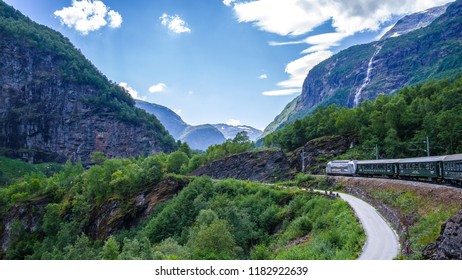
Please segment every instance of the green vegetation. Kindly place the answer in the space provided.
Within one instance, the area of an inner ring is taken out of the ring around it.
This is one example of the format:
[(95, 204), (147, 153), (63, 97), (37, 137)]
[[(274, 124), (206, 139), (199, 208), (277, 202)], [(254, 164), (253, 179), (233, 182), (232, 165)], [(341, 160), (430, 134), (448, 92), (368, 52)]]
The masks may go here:
[[(66, 163), (61, 171), (48, 178), (37, 173), (26, 175), (22, 180), (0, 189), (0, 216), (15, 212), (18, 206), (34, 210), (30, 213), (38, 223), (32, 231), (28, 223), (21, 219), (13, 220), (11, 238), (7, 251), (0, 254), (0, 258), (9, 259), (306, 259), (355, 259), (361, 250), (364, 240), (364, 233), (350, 208), (345, 202), (298, 190), (264, 186), (260, 184), (234, 180), (212, 181), (209, 177), (187, 178), (166, 172), (180, 173), (189, 165), (188, 148), (184, 144), (179, 152), (168, 155), (160, 154), (155, 156), (125, 159), (106, 159), (97, 153), (92, 158), (98, 164), (86, 170), (79, 164)], [(119, 211), (111, 220), (134, 215), (133, 208), (138, 194), (151, 190), (161, 181), (185, 180), (191, 182), (173, 198), (156, 206), (151, 214), (138, 225), (129, 229), (120, 229), (106, 239), (91, 238), (100, 234), (88, 231), (95, 222), (95, 213), (111, 205), (118, 205)]]
[(61, 169), (61, 165), (52, 163), (36, 164), (32, 164), (17, 160), (12, 159), (0, 156), (0, 187), (14, 182), (19, 181), (28, 174), (33, 173), (40, 173), (46, 176), (50, 176), (55, 173)]
[(135, 103), (128, 93), (115, 83), (110, 81), (77, 49), (73, 46), (69, 40), (59, 33), (45, 26), (37, 24), (0, 0), (0, 36), (5, 40), (16, 46), (30, 50), (37, 57), (50, 57), (56, 65), (57, 71), (42, 72), (38, 75), (34, 75), (33, 83), (40, 84), (50, 79), (56, 79), (56, 74), (66, 84), (78, 85), (80, 87), (87, 86), (86, 90), (89, 94), (81, 97), (83, 102), (92, 109), (93, 113), (105, 116), (110, 115), (125, 122), (146, 126), (148, 130), (152, 132), (153, 137), (157, 138), (166, 151), (172, 151), (177, 148), (174, 140), (156, 118), (142, 110), (134, 107)]
[(411, 254), (404, 258), (417, 259), (422, 259), (422, 250), (428, 245), (436, 240), (440, 233), (441, 228), (441, 224), (457, 213), (460, 206), (458, 202), (449, 200), (443, 201), (436, 199), (435, 194), (422, 193), (414, 190), (397, 189), (388, 188), (384, 189), (372, 189), (367, 191), (369, 195), (379, 201), (390, 206), (398, 211), (402, 215), (409, 227), (409, 237)]
[(279, 131), (269, 135), (265, 139), (265, 146), (278, 146), (287, 151), (292, 151), (301, 146), (310, 140), (325, 136), (338, 135), (357, 135), (360, 145), (352, 149), (344, 156), (359, 159), (372, 157), (371, 148), (378, 144), (381, 157), (388, 158), (395, 158), (413, 156), (425, 156), (424, 152), (416, 149), (415, 145), (419, 146), (424, 149), (423, 141), (427, 135), (431, 141), (431, 154), (449, 154), (462, 152), (462, 117), (460, 113), (462, 109), (462, 77), (452, 82), (447, 80), (428, 83), (409, 88), (404, 88), (400, 93), (393, 96), (379, 96), (376, 101), (365, 101), (359, 108), (350, 109), (334, 105), (317, 109), (314, 113), (302, 120), (298, 120)]

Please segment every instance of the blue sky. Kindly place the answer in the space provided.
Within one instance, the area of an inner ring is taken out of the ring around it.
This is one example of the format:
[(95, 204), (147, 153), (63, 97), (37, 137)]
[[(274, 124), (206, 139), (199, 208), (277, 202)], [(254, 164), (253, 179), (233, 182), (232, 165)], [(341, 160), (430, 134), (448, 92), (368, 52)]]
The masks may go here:
[(46, 25), (62, 33), (111, 80), (127, 88), (137, 98), (169, 107), (178, 113), (189, 124), (217, 123), (246, 124), (262, 129), (280, 113), (287, 103), (300, 94), (304, 77), (312, 67), (324, 59), (351, 45), (373, 41), (403, 15), (450, 2), (446, 0), (381, 0), (253, 0), (159, 0), (153, 1), (127, 0), (4, 0), (38, 23)]

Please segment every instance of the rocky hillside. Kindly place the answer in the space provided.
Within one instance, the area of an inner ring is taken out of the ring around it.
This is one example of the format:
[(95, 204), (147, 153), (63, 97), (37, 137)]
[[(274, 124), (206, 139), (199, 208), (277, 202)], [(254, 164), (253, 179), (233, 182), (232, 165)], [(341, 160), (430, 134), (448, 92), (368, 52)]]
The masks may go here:
[(110, 81), (101, 73), (62, 35), (44, 26), (38, 25), (0, 0), (0, 153), (32, 162), (56, 161), (61, 162), (68, 160), (81, 161), (85, 164), (90, 163), (90, 155), (97, 151), (102, 152), (108, 157), (125, 157), (152, 153), (174, 151), (176, 143), (156, 118), (134, 107), (134, 102), (125, 91)]
[[(312, 174), (324, 174), (327, 163), (331, 160), (343, 154), (351, 147), (355, 145), (357, 141), (357, 137), (353, 136), (327, 136), (311, 140), (304, 145), (304, 146), (297, 149), (289, 155), (289, 159), (293, 168), (294, 168), (300, 172), (302, 171), (302, 163), (305, 163), (305, 172)], [(302, 154), (304, 158), (304, 162), (302, 162)]]
[(435, 242), (426, 247), (422, 254), (428, 259), (439, 260), (462, 260), (462, 210), (461, 210), (442, 225), (440, 235)]
[(444, 13), (449, 5), (450, 4), (445, 4), (447, 5), (432, 8), (427, 10), (406, 16), (399, 20), (380, 40), (384, 40), (393, 37), (397, 37), (410, 32), (430, 25), (433, 21)]
[[(264, 136), (308, 114), (319, 106), (334, 104), (351, 107), (355, 107), (365, 100), (372, 100), (382, 94), (391, 94), (405, 86), (413, 85), (432, 79), (450, 78), (462, 74), (462, 47), (460, 40), (462, 33), (462, 0), (450, 4), (442, 15), (433, 20), (444, 8), (431, 10), (425, 17), (422, 13), (414, 14), (397, 23), (391, 34), (378, 41), (367, 44), (354, 46), (342, 51), (319, 64), (310, 71), (303, 85), (301, 96), (297, 97), (264, 131)], [(411, 32), (401, 34), (413, 29), (408, 23), (420, 28)]]
[(290, 178), (293, 176), (290, 164), (285, 154), (280, 150), (264, 150), (262, 151), (240, 153), (242, 154), (233, 155), (223, 159), (215, 161), (192, 172), (192, 175), (197, 176), (207, 175), (215, 179), (235, 178), (235, 179), (256, 181), (265, 182), (272, 182)]
[[(107, 200), (97, 207), (90, 208), (89, 216), (85, 223), (83, 233), (94, 239), (103, 240), (118, 230), (135, 226), (142, 220), (150, 215), (153, 211), (155, 206), (177, 195), (185, 186), (189, 184), (190, 179), (186, 178), (167, 177), (155, 185), (149, 185), (139, 192), (128, 197), (120, 198), (115, 197)], [(12, 241), (16, 236), (15, 228), (20, 227), (22, 231), (32, 234), (37, 234), (42, 230), (39, 226), (43, 223), (44, 215), (48, 205), (53, 205), (53, 198), (51, 194), (40, 198), (35, 198), (30, 201), (26, 201), (13, 207), (4, 213), (0, 213), (0, 256), (6, 251)], [(75, 213), (62, 213), (67, 219), (71, 219)]]

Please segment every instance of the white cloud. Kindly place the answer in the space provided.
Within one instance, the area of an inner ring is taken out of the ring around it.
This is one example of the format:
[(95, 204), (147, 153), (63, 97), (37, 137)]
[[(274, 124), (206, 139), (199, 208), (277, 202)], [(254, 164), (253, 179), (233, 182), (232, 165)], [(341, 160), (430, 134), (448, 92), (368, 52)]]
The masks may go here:
[(191, 33), (191, 28), (187, 27), (187, 23), (177, 15), (172, 16), (165, 13), (160, 17), (161, 23), (164, 27), (165, 26), (171, 31), (178, 34), (185, 33)]
[(232, 3), (236, 1), (237, 0), (224, 0), (222, 1), (224, 5), (229, 6), (231, 6)]
[(387, 26), (383, 28), (382, 27), (382, 31), (375, 37), (375, 40), (379, 40), (389, 31), (394, 27), (394, 24)]
[(68, 26), (69, 28), (73, 28), (83, 35), (87, 35), (91, 31), (95, 31), (107, 25), (109, 20), (109, 27), (114, 28), (119, 28), (122, 23), (122, 16), (117, 12), (109, 9), (102, 1), (96, 0), (95, 1), (87, 0), (77, 1), (79, 0), (73, 0), (72, 6), (63, 8), (54, 12), (55, 16), (60, 18), (61, 24)]
[(285, 72), (289, 74), (290, 78), (291, 79), (278, 83), (278, 86), (286, 88), (296, 88), (301, 89), (303, 83), (309, 71), (315, 66), (324, 60), (330, 57), (333, 53), (330, 51), (326, 51), (321, 51), (315, 52), (307, 55), (291, 62), (286, 66)]
[(332, 55), (331, 48), (340, 44), (341, 40), (359, 32), (380, 30), (383, 24), (393, 17), (423, 10), (436, 6), (445, 4), (454, 0), (424, 0), (420, 1), (410, 0), (384, 0), (380, 1), (374, 0), (359, 0), (355, 1), (331, 0), (252, 0), (234, 3), (233, 9), (238, 21), (251, 23), (261, 30), (291, 38), (309, 33), (318, 27), (330, 21), (334, 32), (319, 34), (302, 39), (289, 40), (284, 42), (268, 42), (272, 46), (281, 46), (299, 44), (306, 44), (310, 46), (302, 52), (304, 56), (287, 64), (285, 71), (289, 74), (290, 78), (277, 84), (283, 89), (263, 92), (264, 95), (272, 96), (292, 94), (301, 90), (304, 79), (311, 68)]
[(131, 96), (132, 98), (137, 99), (138, 99), (138, 93), (135, 89), (131, 87), (125, 82), (120, 82), (119, 85), (121, 87), (127, 91)]
[(112, 28), (118, 28), (121, 26), (123, 19), (122, 21), (122, 17), (119, 13), (112, 10), (111, 9), (108, 13), (108, 14), (110, 21), (110, 25), (108, 25)]
[(233, 119), (229, 119), (226, 123), (227, 125), (234, 126), (238, 126), (242, 125), (241, 121), (239, 120)]
[(182, 109), (175, 109), (173, 110), (177, 115), (181, 116), (182, 112)]
[(297, 93), (301, 93), (301, 89), (295, 88), (293, 89), (286, 89), (278, 90), (266, 91), (262, 93), (262, 95), (269, 96), (280, 96), (291, 95)]
[(284, 36), (289, 35), (300, 35), (305, 34), (329, 20), (332, 20), (332, 26), (338, 32), (349, 34), (367, 30), (378, 30), (380, 26), (394, 15), (402, 15), (423, 10), (450, 2), (454, 0), (426, 0), (422, 1), (408, 0), (397, 1), (395, 0), (361, 0), (355, 1), (333, 0), (256, 0), (252, 1), (241, 2), (234, 5), (234, 10), (239, 22), (251, 22), (262, 30)]
[(149, 90), (150, 93), (159, 93), (164, 92), (167, 88), (166, 84), (162, 83), (157, 83), (159, 84), (156, 84), (150, 87)]
[(268, 77), (268, 75), (267, 74), (263, 74), (258, 77), (260, 79), (267, 79)]

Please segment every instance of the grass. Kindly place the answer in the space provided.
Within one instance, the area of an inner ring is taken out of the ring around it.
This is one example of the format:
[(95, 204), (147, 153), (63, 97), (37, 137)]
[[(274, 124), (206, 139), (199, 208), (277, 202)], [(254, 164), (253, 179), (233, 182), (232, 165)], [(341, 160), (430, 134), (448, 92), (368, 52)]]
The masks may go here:
[(0, 156), (0, 186), (6, 185), (13, 182), (21, 180), (25, 175), (32, 173), (42, 173), (48, 176), (55, 173), (61, 169), (61, 165), (55, 163), (51, 163), (33, 164), (22, 161)]
[(402, 258), (417, 259), (422, 259), (422, 250), (431, 243), (435, 242), (440, 233), (441, 225), (458, 211), (460, 205), (458, 201), (447, 201), (443, 204), (432, 196), (427, 195), (414, 190), (404, 189), (394, 189), (373, 190), (368, 191), (370, 196), (385, 204), (390, 206), (399, 212), (409, 227), (409, 235), (411, 254)]

